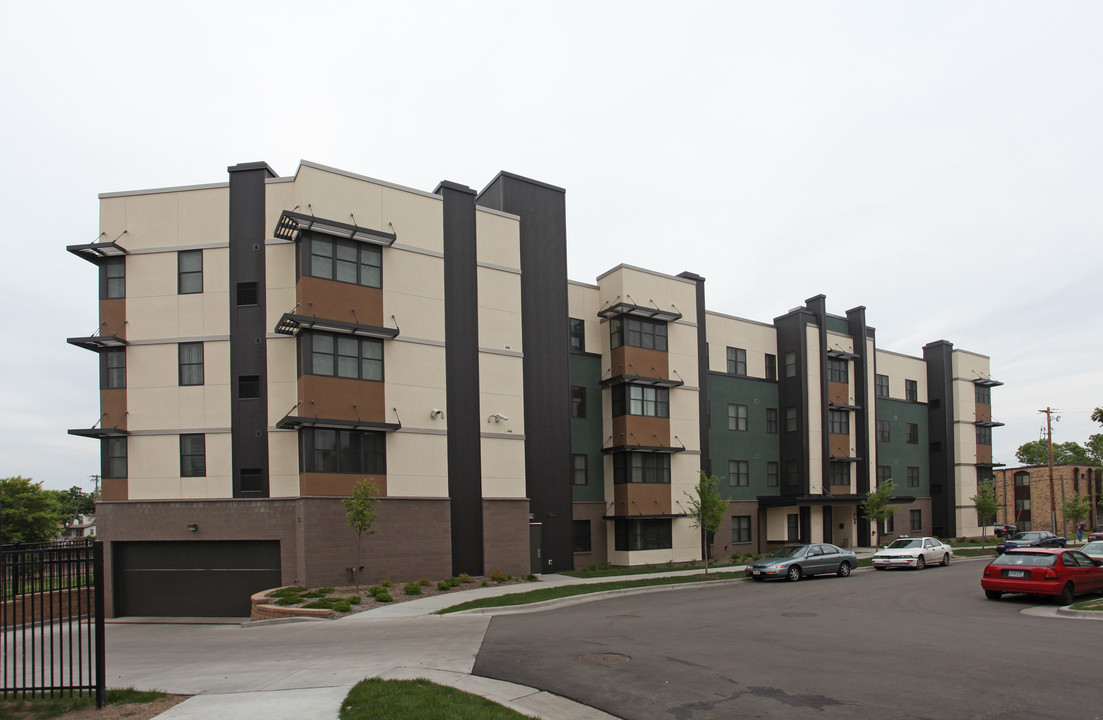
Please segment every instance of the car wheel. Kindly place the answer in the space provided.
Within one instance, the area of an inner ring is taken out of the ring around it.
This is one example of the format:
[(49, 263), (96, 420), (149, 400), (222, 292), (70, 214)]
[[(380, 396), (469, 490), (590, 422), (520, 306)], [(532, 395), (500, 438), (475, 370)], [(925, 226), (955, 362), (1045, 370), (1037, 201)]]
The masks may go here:
[(950, 557), (949, 553), (944, 553), (942, 560), (940, 564), (943, 566), (948, 566), (950, 563)]
[(796, 565), (792, 565), (789, 569), (787, 573), (787, 579), (791, 582), (796, 582), (800, 580), (802, 576), (802, 572), (800, 567)]
[(1071, 605), (1074, 601), (1074, 588), (1073, 583), (1069, 582), (1064, 587), (1060, 595), (1056, 596), (1055, 601), (1056, 602), (1061, 605)]
[(926, 563), (924, 555), (919, 555), (917, 559), (916, 568), (917, 570), (921, 570), (926, 567)]
[(841, 577), (846, 577), (850, 575), (851, 571), (851, 567), (849, 562), (843, 561), (840, 565), (837, 571), (837, 575)]
[(985, 590), (985, 595), (987, 599), (992, 600), (999, 600), (1002, 596), (1004, 592), (992, 590)]

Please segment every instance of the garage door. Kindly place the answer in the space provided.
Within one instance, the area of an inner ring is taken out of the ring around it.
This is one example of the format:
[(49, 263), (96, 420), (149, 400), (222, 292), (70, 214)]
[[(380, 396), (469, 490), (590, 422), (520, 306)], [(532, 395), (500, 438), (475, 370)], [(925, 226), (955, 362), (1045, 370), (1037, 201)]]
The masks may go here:
[(281, 585), (279, 541), (196, 541), (192, 542), (114, 542), (114, 588), (116, 616), (247, 617), (250, 613), (250, 597), (253, 593)]

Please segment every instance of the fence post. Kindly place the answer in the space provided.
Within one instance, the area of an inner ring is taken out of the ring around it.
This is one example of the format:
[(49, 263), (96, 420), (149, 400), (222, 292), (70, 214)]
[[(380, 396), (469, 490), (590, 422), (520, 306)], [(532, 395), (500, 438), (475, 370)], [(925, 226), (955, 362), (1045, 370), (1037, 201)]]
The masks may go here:
[(105, 627), (104, 551), (103, 541), (95, 541), (93, 545), (95, 610), (96, 664), (96, 708), (101, 708), (105, 705), (106, 665)]

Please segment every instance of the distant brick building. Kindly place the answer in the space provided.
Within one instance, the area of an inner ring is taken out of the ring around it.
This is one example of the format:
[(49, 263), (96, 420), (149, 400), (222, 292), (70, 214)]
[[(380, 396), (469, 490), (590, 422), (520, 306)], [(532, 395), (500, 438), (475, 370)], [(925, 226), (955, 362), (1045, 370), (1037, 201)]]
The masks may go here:
[(1015, 525), (1018, 530), (1051, 530), (1059, 534), (1066, 532), (1072, 534), (1076, 531), (1071, 521), (1066, 529), (1062, 508), (1065, 501), (1078, 494), (1089, 498), (1094, 511), (1087, 521), (1090, 528), (1099, 527), (1103, 518), (1103, 468), (1091, 466), (1060, 465), (1053, 468), (1053, 498), (1056, 514), (1056, 528), (1052, 528), (1051, 500), (1048, 466), (1031, 466), (994, 470), (995, 487), (998, 499), (997, 522)]

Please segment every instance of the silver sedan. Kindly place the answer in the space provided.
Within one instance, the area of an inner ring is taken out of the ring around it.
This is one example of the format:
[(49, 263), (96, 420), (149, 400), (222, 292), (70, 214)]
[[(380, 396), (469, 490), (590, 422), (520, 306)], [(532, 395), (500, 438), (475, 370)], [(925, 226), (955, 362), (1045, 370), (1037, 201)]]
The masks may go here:
[(855, 553), (827, 543), (801, 545), (788, 545), (761, 559), (746, 565), (745, 574), (757, 581), (783, 578), (795, 582), (806, 576), (829, 573), (844, 577), (848, 576), (858, 563)]

